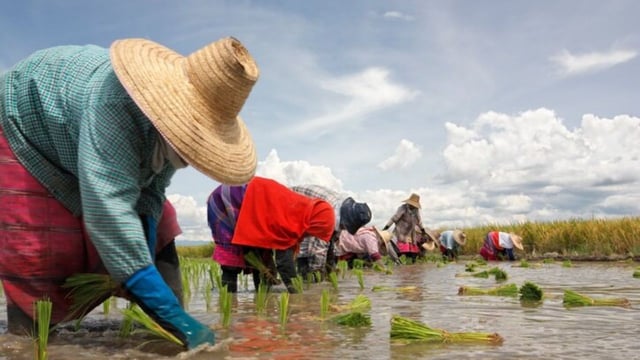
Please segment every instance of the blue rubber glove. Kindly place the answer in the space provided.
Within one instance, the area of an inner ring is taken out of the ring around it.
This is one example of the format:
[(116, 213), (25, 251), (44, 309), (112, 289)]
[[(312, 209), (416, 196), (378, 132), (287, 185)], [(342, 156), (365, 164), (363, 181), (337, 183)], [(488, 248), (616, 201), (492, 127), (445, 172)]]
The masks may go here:
[(156, 248), (157, 238), (157, 222), (152, 216), (148, 215), (140, 215), (141, 218), (148, 246), (152, 260), (155, 261)]
[(183, 310), (174, 294), (164, 281), (154, 265), (151, 265), (139, 270), (123, 284), (136, 301), (139, 306), (160, 325), (183, 341), (189, 350), (205, 343), (215, 344), (215, 335), (210, 329), (193, 318)]

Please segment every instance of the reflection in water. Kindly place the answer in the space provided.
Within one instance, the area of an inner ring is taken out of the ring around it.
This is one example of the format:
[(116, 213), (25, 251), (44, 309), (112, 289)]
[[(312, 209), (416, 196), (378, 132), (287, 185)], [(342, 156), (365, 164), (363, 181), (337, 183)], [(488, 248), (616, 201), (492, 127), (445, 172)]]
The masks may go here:
[[(214, 358), (237, 359), (409, 359), (541, 359), (635, 359), (640, 348), (636, 341), (640, 328), (640, 299), (639, 280), (632, 277), (636, 263), (575, 263), (570, 269), (557, 264), (549, 264), (528, 268), (512, 267), (510, 263), (497, 263), (509, 276), (508, 282), (520, 286), (525, 281), (533, 281), (545, 291), (545, 300), (536, 306), (521, 304), (517, 298), (488, 296), (457, 296), (458, 288), (463, 285), (484, 288), (497, 286), (493, 278), (487, 279), (455, 276), (465, 271), (463, 261), (437, 268), (433, 263), (396, 266), (390, 276), (365, 270), (364, 289), (360, 289), (356, 276), (350, 275), (339, 279), (339, 289), (336, 293), (329, 283), (313, 284), (302, 293), (290, 297), (291, 318), (283, 331), (278, 321), (277, 293), (271, 294), (265, 315), (255, 314), (254, 295), (249, 289), (236, 294), (231, 326), (223, 329), (217, 309), (217, 292), (213, 296), (209, 312), (201, 288), (193, 292), (189, 308), (190, 313), (216, 330), (217, 339), (225, 345), (214, 354), (203, 352), (184, 355), (174, 345), (163, 342), (153, 342), (139, 333), (125, 339), (117, 337), (121, 317), (115, 309), (106, 317), (99, 307), (87, 318), (78, 332), (71, 325), (56, 332), (49, 342), (50, 359), (77, 358), (103, 360), (136, 358), (141, 359), (173, 358), (206, 359)], [(414, 319), (431, 326), (451, 331), (497, 332), (506, 339), (502, 346), (405, 343), (389, 340), (390, 317), (394, 314)], [(358, 328), (342, 327), (320, 317), (320, 301), (322, 289), (329, 289), (334, 303), (347, 304), (359, 293), (371, 298), (372, 327)], [(0, 359), (33, 359), (33, 347), (29, 338), (7, 334), (4, 298), (0, 298)], [(632, 308), (608, 307), (588, 307), (567, 309), (562, 306), (562, 294), (565, 289), (571, 289), (592, 297), (626, 297), (632, 302)], [(416, 291), (370, 291), (374, 285), (398, 288), (417, 286)], [(118, 308), (124, 308), (124, 302), (119, 302)]]

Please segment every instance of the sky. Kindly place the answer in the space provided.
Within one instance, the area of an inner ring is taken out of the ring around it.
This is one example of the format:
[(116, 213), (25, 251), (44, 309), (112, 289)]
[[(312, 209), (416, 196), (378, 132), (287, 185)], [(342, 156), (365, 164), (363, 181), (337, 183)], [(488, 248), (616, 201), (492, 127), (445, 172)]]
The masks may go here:
[[(420, 194), (424, 226), (439, 229), (493, 224), (497, 226), (522, 222), (637, 216), (640, 210), (640, 52), (639, 0), (483, 1), (334, 0), (316, 1), (115, 0), (111, 1), (73, 0), (47, 1), (23, 0), (3, 3), (0, 18), (0, 73), (37, 49), (65, 44), (94, 44), (107, 47), (116, 39), (140, 37), (155, 41), (185, 56), (225, 36), (240, 39), (257, 63), (261, 74), (241, 112), (256, 145), (259, 163), (257, 173), (288, 185), (321, 184), (369, 204), (373, 214), (371, 225), (383, 226), (410, 193)], [(205, 208), (207, 196), (219, 183), (189, 168), (177, 172), (166, 194), (176, 207), (183, 234), (177, 239), (210, 241)]]

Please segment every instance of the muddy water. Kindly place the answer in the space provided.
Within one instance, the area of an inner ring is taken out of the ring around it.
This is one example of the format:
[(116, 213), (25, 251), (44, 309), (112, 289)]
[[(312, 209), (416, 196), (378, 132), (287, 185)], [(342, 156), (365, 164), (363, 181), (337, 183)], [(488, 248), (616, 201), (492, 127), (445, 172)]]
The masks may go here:
[[(209, 359), (213, 358), (236, 359), (465, 359), (632, 359), (640, 357), (640, 310), (640, 280), (632, 277), (636, 263), (575, 263), (569, 269), (557, 263), (525, 268), (517, 267), (517, 263), (495, 263), (510, 275), (507, 282), (521, 285), (525, 281), (532, 281), (544, 289), (546, 297), (541, 305), (534, 307), (523, 306), (516, 298), (488, 296), (460, 296), (456, 294), (461, 285), (485, 288), (497, 286), (496, 280), (464, 276), (464, 261), (439, 267), (432, 263), (398, 266), (388, 275), (365, 270), (363, 290), (354, 274), (339, 279), (339, 291), (333, 291), (330, 283), (308, 285), (303, 294), (292, 295), (290, 301), (290, 319), (283, 330), (278, 319), (278, 298), (282, 289), (276, 288), (270, 299), (266, 315), (256, 316), (253, 291), (242, 290), (234, 300), (234, 310), (230, 327), (226, 329), (220, 327), (221, 319), (217, 311), (217, 293), (214, 289), (209, 311), (202, 290), (193, 292), (188, 308), (194, 317), (216, 329), (216, 336), (222, 346), (212, 352), (182, 353), (173, 345), (138, 334), (125, 339), (118, 337), (120, 318), (118, 311), (112, 309), (108, 315), (103, 314), (102, 307), (96, 309), (77, 330), (68, 326), (55, 333), (49, 344), (50, 359), (155, 359), (170, 358)], [(502, 345), (402, 344), (389, 340), (390, 320), (393, 313), (450, 331), (498, 332), (505, 340)], [(320, 296), (324, 288), (332, 290), (334, 304), (346, 304), (358, 294), (365, 294), (372, 301), (372, 327), (348, 328), (320, 318)], [(33, 347), (29, 338), (7, 334), (4, 298), (0, 298), (0, 359), (33, 359)], [(631, 301), (631, 308), (609, 307), (587, 307), (566, 309), (562, 304), (563, 289), (571, 289), (593, 297), (625, 297)], [(419, 286), (414, 292), (372, 291), (374, 284), (392, 287)], [(124, 301), (117, 306), (124, 308)]]

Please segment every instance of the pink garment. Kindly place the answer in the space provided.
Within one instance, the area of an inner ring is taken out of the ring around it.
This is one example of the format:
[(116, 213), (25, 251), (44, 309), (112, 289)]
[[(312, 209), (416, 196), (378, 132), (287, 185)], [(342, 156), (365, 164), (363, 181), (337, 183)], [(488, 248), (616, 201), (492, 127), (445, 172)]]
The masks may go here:
[(337, 256), (342, 256), (347, 254), (364, 255), (372, 256), (379, 253), (379, 248), (378, 239), (375, 232), (372, 227), (361, 227), (354, 236), (344, 230), (340, 232), (339, 240), (335, 249)]
[(157, 235), (156, 254), (167, 245), (173, 241), (178, 235), (182, 234), (182, 231), (177, 220), (177, 215), (175, 209), (169, 200), (166, 200), (163, 206), (163, 211), (157, 227)]

